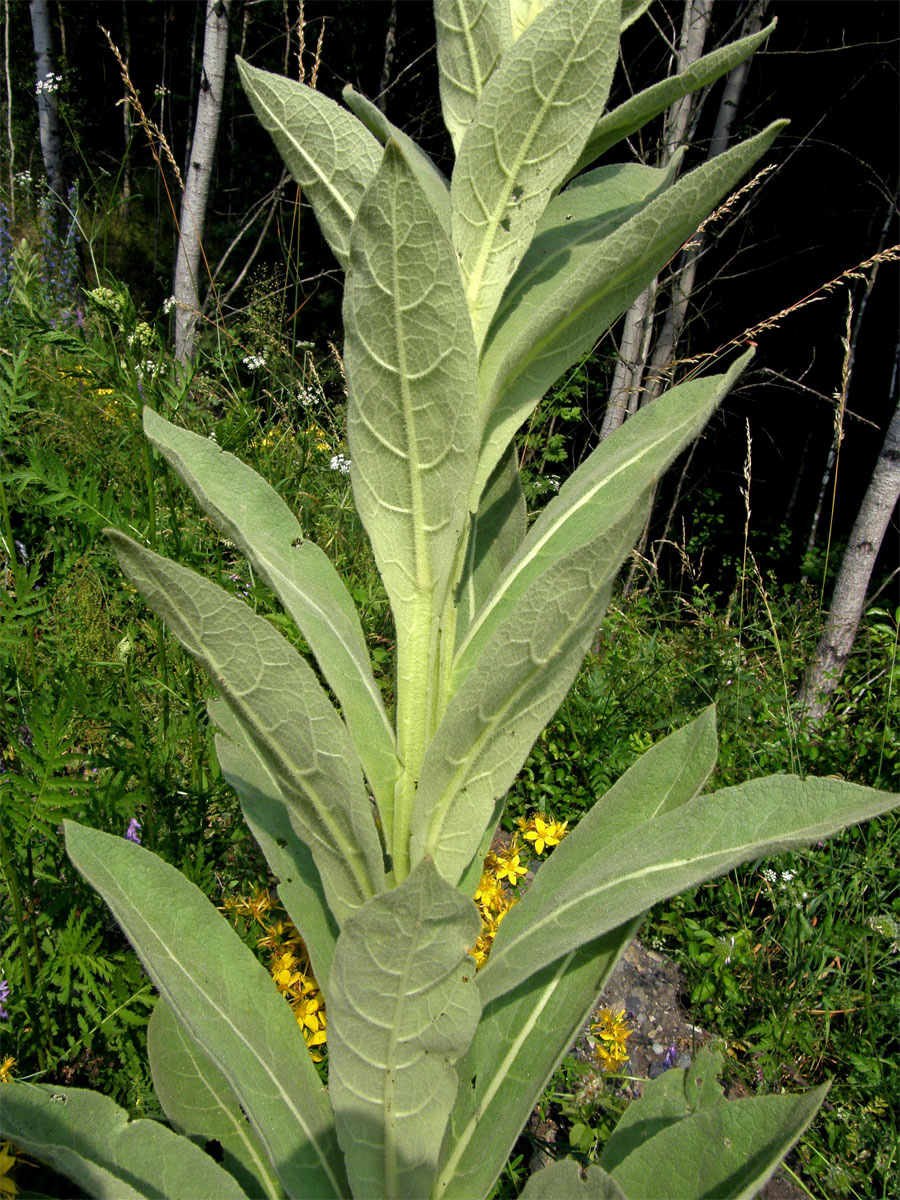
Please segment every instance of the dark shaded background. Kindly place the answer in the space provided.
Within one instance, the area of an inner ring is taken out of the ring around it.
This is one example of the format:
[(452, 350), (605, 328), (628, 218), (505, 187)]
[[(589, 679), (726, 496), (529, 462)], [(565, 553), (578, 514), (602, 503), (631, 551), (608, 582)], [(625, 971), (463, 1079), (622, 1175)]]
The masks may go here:
[[(694, 316), (682, 354), (713, 350), (876, 252), (892, 202), (894, 214), (884, 244), (897, 242), (899, 5), (892, 0), (776, 0), (769, 8), (779, 27), (752, 64), (736, 132), (743, 137), (784, 115), (792, 122), (765, 161), (779, 164), (735, 224), (717, 230), (702, 266)], [(748, 419), (752, 438), (751, 544), (762, 566), (776, 567), (782, 582), (798, 576), (832, 434), (833, 394), (840, 384), (848, 292), (843, 287), (759, 336), (755, 367), (727, 400), (691, 461), (672, 537), (702, 535), (707, 545), (703, 573), (713, 588), (730, 589), (744, 529), (743, 471)], [(119, 208), (94, 245), (102, 264), (130, 285), (138, 303), (154, 313), (171, 290), (173, 223), (159, 176), (139, 129), (131, 146), (132, 196), (118, 200), (124, 146), (119, 71), (98, 26), (105, 26), (128, 56), (133, 80), (181, 162), (192, 123), (202, 39), (203, 3), (192, 0), (66, 0), (56, 5), (70, 176), (78, 179), (82, 201), (102, 211), (115, 198)], [(835, 540), (847, 538), (896, 400), (889, 394), (898, 345), (897, 265), (888, 263), (880, 271), (865, 311), (850, 388), (835, 507)], [(280, 162), (244, 99), (232, 64), (206, 242), (213, 262), (230, 241), (244, 212), (279, 178)], [(345, 82), (374, 99), (382, 74), (390, 0), (309, 0), (305, 7), (308, 70), (322, 24), (325, 30), (318, 87), (336, 99)], [(423, 0), (399, 0), (386, 112), (450, 171), (450, 144), (440, 117), (431, 5)], [(231, 47), (256, 65), (297, 76), (296, 41), (285, 65), (285, 28), (299, 15), (295, 0), (244, 0), (234, 6)], [(659, 2), (626, 33), (612, 103), (663, 76), (670, 61), (666, 38), (677, 38), (682, 4)], [(339, 334), (341, 280), (308, 210), (303, 210), (300, 245), (307, 336), (321, 346)], [(34, 68), (28, 5), (13, 3), (12, 50), (16, 168), (41, 173), (34, 99)], [(593, 446), (614, 343), (608, 338), (598, 349), (583, 421), (571, 439), (573, 464)], [(292, 185), (259, 261), (280, 270), (292, 215)], [(707, 50), (738, 35), (743, 4), (718, 0)], [(715, 118), (721, 80), (705, 101), (687, 165), (700, 161)], [(896, 515), (875, 573), (885, 577), (898, 562)], [(658, 537), (678, 468), (662, 488), (654, 534)], [(629, 146), (613, 149), (610, 161), (628, 157)], [(643, 146), (650, 146), (658, 123), (643, 133)], [(818, 538), (827, 537), (829, 498)], [(663, 567), (677, 572), (677, 555), (670, 554)], [(160, 83), (168, 89), (163, 102), (153, 92)]]

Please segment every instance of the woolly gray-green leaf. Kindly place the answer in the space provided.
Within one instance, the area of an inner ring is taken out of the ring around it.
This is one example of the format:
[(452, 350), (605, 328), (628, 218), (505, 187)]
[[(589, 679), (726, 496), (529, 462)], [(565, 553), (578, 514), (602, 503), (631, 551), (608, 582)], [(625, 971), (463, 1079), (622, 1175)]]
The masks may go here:
[(612, 1172), (634, 1151), (640, 1148), (664, 1128), (677, 1123), (694, 1113), (715, 1107), (726, 1102), (723, 1091), (717, 1081), (723, 1062), (722, 1054), (703, 1046), (688, 1069), (670, 1068), (655, 1079), (645, 1083), (639, 1100), (629, 1106), (619, 1119), (603, 1151), (602, 1160), (605, 1170)]
[[(475, 487), (491, 472), (519, 425), (560, 374), (585, 354), (673, 256), (731, 187), (762, 155), (786, 123), (777, 121), (762, 133), (704, 164), (642, 203), (636, 192), (643, 184), (634, 167), (617, 179), (624, 203), (605, 209), (603, 176), (596, 172), (597, 186), (577, 184), (555, 199), (548, 221), (512, 283), (485, 342), (479, 372), (479, 406), (484, 426)], [(589, 199), (602, 208), (595, 224), (590, 219), (576, 220), (576, 202)], [(645, 188), (654, 176), (643, 175)]]
[(660, 1130), (640, 1147), (635, 1149), (612, 1172), (613, 1178), (622, 1186), (629, 1200), (692, 1200), (696, 1197), (713, 1197), (717, 1200), (752, 1200), (776, 1169), (786, 1153), (813, 1120), (829, 1089), (827, 1084), (798, 1095), (773, 1095), (745, 1098), (704, 1109)]
[(899, 797), (838, 780), (773, 775), (699, 797), (662, 814), (635, 830), (607, 839), (602, 830), (590, 827), (583, 836), (578, 825), (569, 836), (581, 855), (580, 838), (588, 838), (579, 869), (569, 872), (551, 856), (522, 900), (510, 910), (499, 928), (489, 961), (480, 974), (479, 985), (485, 1002), (513, 988), (535, 969), (651, 907), (656, 901), (676, 894), (751, 859), (800, 847), (833, 835), (842, 828), (872, 818), (896, 806)]
[(646, 520), (650, 488), (674, 457), (701, 431), (712, 412), (748, 360), (746, 354), (724, 375), (684, 383), (641, 412), (598, 447), (545, 508), (481, 608), (459, 648), (450, 681), (451, 700), (424, 759), (412, 827), (412, 860), (430, 853), (444, 877), (457, 882), (474, 853), (495, 801), (511, 784), (538, 733), (563, 698), (598, 627), (614, 576)]
[(764, 30), (729, 44), (701, 57), (682, 73), (659, 83), (641, 92), (600, 118), (571, 174), (575, 175), (595, 161), (610, 148), (638, 130), (684, 95), (700, 90), (748, 59), (773, 31), (778, 21), (772, 21)]
[(370, 803), (347, 730), (311, 669), (269, 622), (253, 613), (248, 606), (194, 572), (145, 549), (115, 530), (107, 530), (124, 572), (184, 647), (201, 662), (230, 710), (235, 714), (291, 806), (292, 817), (316, 860), (330, 907), (339, 921), (385, 884), (382, 853)]
[(424, 150), (410, 137), (391, 123), (376, 105), (347, 85), (342, 92), (343, 101), (354, 114), (385, 146), (392, 139), (401, 147), (408, 165), (415, 175), (448, 237), (451, 233), (449, 182)]
[(377, 171), (382, 155), (380, 144), (355, 117), (329, 98), (299, 82), (255, 68), (238, 57), (236, 61), (241, 80), (258, 120), (269, 133), (296, 182), (300, 184), (313, 207), (322, 232), (342, 267), (346, 268), (349, 257), (350, 230), (362, 196)]
[(277, 782), (234, 717), (220, 700), (208, 705), (211, 718), (227, 736), (216, 735), (216, 751), (223, 775), (239, 796), (244, 817), (278, 882), (278, 896), (292, 922), (304, 940), (316, 979), (328, 980), (338, 928), (326, 901), (320, 877), (310, 851), (291, 821), (291, 811)]
[(357, 753), (385, 821), (389, 822), (393, 788), (398, 772), (394, 736), (372, 668), (356, 608), (344, 584), (325, 552), (303, 536), (297, 519), (274, 489), (256, 472), (210, 440), (169, 423), (149, 408), (144, 409), (144, 432), (192, 492), (223, 535), (235, 543), (279, 597), (301, 631), (338, 700)]
[(527, 530), (526, 508), (515, 447), (511, 447), (494, 471), (484, 490), (476, 513), (471, 517), (466, 558), (457, 597), (457, 637), (461, 636), (469, 626), (506, 565), (520, 547)]
[(134, 947), (154, 985), (169, 1002), (193, 1038), (226, 1077), (261, 1140), (287, 1194), (342, 1197), (346, 1188), (330, 1107), (290, 1007), (278, 993), (268, 973), (212, 904), (183, 874), (143, 848), (128, 841), (67, 821), (65, 827), (67, 853), (80, 873), (101, 894)]
[(478, 936), (480, 924), (475, 905), (439, 877), (431, 862), (423, 861), (396, 889), (373, 899), (345, 923), (338, 941), (328, 991), (329, 1093), (354, 1195), (420, 1198), (429, 1194), (458, 1082), (453, 1063), (467, 1050), (478, 1023), (481, 1008), (469, 951)]
[(486, 1007), (469, 1050), (458, 1066), (460, 1084), (450, 1123), (450, 1138), (432, 1196), (445, 1200), (461, 1200), (488, 1195), (515, 1142), (553, 1072), (570, 1049), (621, 953), (635, 935), (640, 922), (636, 920), (533, 974), (512, 993)]
[(89, 1196), (102, 1200), (167, 1200), (171, 1197), (203, 1194), (233, 1200), (247, 1196), (235, 1179), (195, 1144), (153, 1120), (130, 1120), (127, 1112), (102, 1094), (84, 1089), (18, 1082), (2, 1087), (2, 1128), (4, 1137), (76, 1183)]
[(477, 344), (481, 345), (504, 291), (530, 243), (543, 210), (579, 156), (608, 95), (617, 56), (620, 12), (619, 0), (570, 0), (547, 7), (505, 54), (483, 90), (459, 149), (451, 183), (454, 242), (460, 261)]
[(532, 1174), (520, 1194), (521, 1200), (630, 1200), (616, 1180), (595, 1164), (584, 1165), (570, 1157), (552, 1163)]
[(169, 1120), (178, 1131), (195, 1140), (202, 1149), (213, 1138), (222, 1148), (222, 1165), (240, 1184), (248, 1197), (270, 1197), (277, 1200), (284, 1194), (259, 1138), (247, 1120), (227, 1079), (185, 1030), (164, 998), (159, 998), (147, 1025), (147, 1049), (155, 1094)]
[(414, 174), (396, 143), (389, 143), (378, 176), (361, 204), (351, 239), (351, 267), (344, 300), (345, 354), (350, 393), (348, 429), (354, 497), (369, 535), (400, 631), (411, 622), (411, 612), (423, 602), (442, 604), (462, 527), (473, 469), (476, 377), (475, 349), (457, 264), (450, 244)]
[(486, 84), (513, 40), (509, 5), (503, 0), (435, 0), (434, 11), (436, 24), (439, 88), (443, 117), (457, 155), (464, 135), (472, 120), (478, 102)]

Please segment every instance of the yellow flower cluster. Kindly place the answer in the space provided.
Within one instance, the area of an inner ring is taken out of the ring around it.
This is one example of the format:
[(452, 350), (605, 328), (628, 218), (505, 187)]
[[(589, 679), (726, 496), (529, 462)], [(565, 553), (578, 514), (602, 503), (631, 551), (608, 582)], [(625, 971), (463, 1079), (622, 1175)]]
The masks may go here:
[(633, 1031), (628, 1029), (625, 1023), (625, 1010), (614, 1014), (609, 1008), (602, 1008), (599, 1013), (597, 1021), (592, 1024), (591, 1031), (599, 1041), (594, 1051), (602, 1066), (603, 1072), (612, 1073), (617, 1072), (622, 1065), (627, 1062), (629, 1055), (626, 1043)]
[(526, 845), (520, 843), (518, 834), (514, 834), (507, 849), (499, 848), (490, 852), (484, 860), (483, 869), (475, 897), (482, 923), (482, 931), (471, 953), (476, 962), (476, 969), (483, 967), (487, 961), (496, 932), (505, 914), (518, 900), (516, 889), (529, 868), (522, 861), (522, 851), (531, 850), (539, 856), (559, 843), (567, 832), (567, 822), (556, 822), (540, 812), (528, 818), (520, 818), (517, 823)]
[(257, 889), (250, 898), (232, 897), (225, 900), (222, 910), (254, 921), (263, 931), (256, 944), (268, 952), (270, 973), (279, 991), (290, 1005), (314, 1062), (321, 1062), (323, 1057), (319, 1050), (327, 1042), (325, 1002), (312, 971), (307, 950), (298, 932), (286, 915), (282, 919), (277, 913), (285, 913), (278, 901), (273, 899), (266, 889)]

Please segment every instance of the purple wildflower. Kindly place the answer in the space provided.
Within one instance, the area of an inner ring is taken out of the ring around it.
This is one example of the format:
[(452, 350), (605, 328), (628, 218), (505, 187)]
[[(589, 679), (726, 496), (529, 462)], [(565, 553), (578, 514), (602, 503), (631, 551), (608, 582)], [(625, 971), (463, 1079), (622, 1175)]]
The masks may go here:
[(141, 840), (140, 835), (141, 824), (137, 819), (133, 817), (130, 822), (125, 836), (127, 840), (131, 841), (136, 844), (140, 844)]
[(18, 551), (21, 560), (23, 564), (28, 564), (29, 558), (26, 548), (22, 542), (16, 539), (14, 543)]
[(668, 1070), (669, 1068), (673, 1067), (676, 1060), (676, 1048), (675, 1044), (671, 1044), (667, 1050), (664, 1056), (662, 1065), (664, 1070)]
[(4, 979), (0, 981), (0, 1019), (8, 1019), (8, 1014), (3, 1004), (3, 1001), (7, 1000), (10, 994), (10, 987), (7, 981)]

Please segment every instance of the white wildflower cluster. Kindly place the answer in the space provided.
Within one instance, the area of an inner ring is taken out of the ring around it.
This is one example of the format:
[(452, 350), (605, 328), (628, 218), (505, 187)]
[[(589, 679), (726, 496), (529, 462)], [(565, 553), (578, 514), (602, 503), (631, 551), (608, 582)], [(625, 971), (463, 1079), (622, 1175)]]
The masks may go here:
[(162, 310), (165, 315), (169, 315), (175, 306), (176, 304), (176, 300), (174, 296), (170, 296), (162, 303)]
[(786, 870), (780, 873), (770, 868), (765, 868), (760, 873), (763, 879), (773, 888), (777, 887), (779, 893), (790, 893), (786, 898), (791, 899), (795, 907), (799, 909), (803, 908), (803, 903), (809, 899), (809, 893), (802, 889), (800, 881), (795, 882), (797, 875), (797, 870)]
[(37, 96), (54, 93), (58, 90), (59, 86), (62, 82), (62, 76), (49, 71), (43, 79), (37, 80), (35, 92)]
[(153, 379), (161, 376), (165, 373), (166, 365), (164, 362), (158, 362), (151, 359), (147, 359), (137, 365), (135, 369), (139, 377)]
[(308, 408), (318, 403), (321, 398), (321, 393), (317, 388), (302, 386), (297, 393), (297, 400), (304, 408)]
[(331, 470), (340, 472), (342, 474), (348, 474), (351, 467), (351, 460), (342, 453), (338, 453), (332, 457), (329, 464)]
[(314, 343), (310, 341), (299, 340), (295, 342), (295, 348), (299, 350), (312, 350), (314, 347)]
[(26, 169), (15, 174), (13, 178), (15, 186), (31, 186), (33, 182), (33, 179), (31, 171)]
[(266, 355), (248, 355), (243, 357), (242, 362), (247, 369), (252, 372), (262, 369), (266, 364)]

